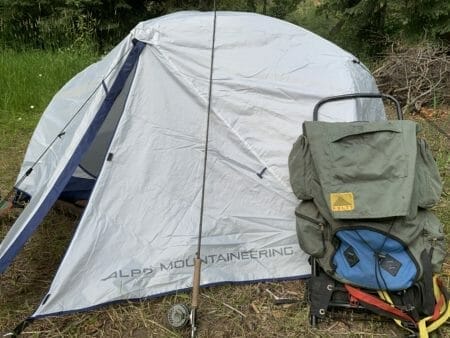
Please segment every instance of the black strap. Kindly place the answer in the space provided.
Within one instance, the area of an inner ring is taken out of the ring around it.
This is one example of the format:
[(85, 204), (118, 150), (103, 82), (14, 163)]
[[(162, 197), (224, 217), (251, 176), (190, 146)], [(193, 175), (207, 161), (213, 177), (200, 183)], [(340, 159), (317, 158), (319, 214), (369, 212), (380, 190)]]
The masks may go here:
[(398, 292), (392, 292), (390, 295), (395, 306), (407, 312), (417, 321), (424, 317), (433, 315), (435, 306), (435, 300), (433, 288), (433, 277), (431, 261), (431, 254), (424, 249), (420, 257), (423, 269), (422, 278), (408, 289)]
[(431, 251), (430, 254), (427, 250), (423, 250), (420, 258), (422, 263), (423, 269), (422, 285), (423, 287), (421, 294), (422, 298), (422, 307), (421, 312), (428, 316), (432, 315), (434, 312), (435, 304), (435, 300), (433, 288), (433, 276), (431, 260)]
[(34, 320), (34, 318), (27, 318), (17, 325), (13, 330), (13, 331), (5, 335), (5, 336), (14, 337), (14, 338), (19, 336)]

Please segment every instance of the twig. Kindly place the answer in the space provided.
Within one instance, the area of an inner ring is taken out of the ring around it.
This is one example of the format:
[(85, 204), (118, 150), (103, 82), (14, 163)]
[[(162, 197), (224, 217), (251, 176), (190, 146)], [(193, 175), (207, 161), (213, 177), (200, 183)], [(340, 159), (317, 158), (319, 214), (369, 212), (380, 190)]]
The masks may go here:
[(214, 301), (217, 302), (221, 303), (221, 304), (235, 312), (242, 316), (244, 318), (248, 317), (243, 313), (237, 309), (228, 304), (224, 302), (219, 301), (205, 294), (202, 294), (202, 296)]
[(384, 61), (373, 73), (376, 77), (380, 90), (387, 93), (394, 93), (404, 107), (404, 111), (407, 112), (414, 109), (419, 110), (423, 104), (432, 103), (438, 98), (443, 104), (448, 103), (448, 99), (450, 91), (450, 56), (448, 56), (448, 48), (444, 46), (438, 47), (423, 42), (422, 44), (412, 47), (397, 44), (393, 46), (392, 51), (387, 53)]
[(261, 313), (260, 312), (256, 305), (252, 302), (250, 305), (255, 313), (257, 314)]
[(168, 329), (162, 325), (152, 320), (147, 318), (146, 321), (148, 321), (159, 328), (175, 337), (180, 337), (180, 335)]

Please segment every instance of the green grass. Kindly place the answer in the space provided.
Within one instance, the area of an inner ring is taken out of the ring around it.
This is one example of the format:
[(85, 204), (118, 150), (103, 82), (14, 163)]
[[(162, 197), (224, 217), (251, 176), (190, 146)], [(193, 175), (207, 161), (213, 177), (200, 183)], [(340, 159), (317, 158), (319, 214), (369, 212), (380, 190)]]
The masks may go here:
[(0, 180), (0, 195), (10, 189), (19, 168), (26, 146), (37, 123), (43, 111), (59, 88), (78, 72), (98, 58), (95, 54), (79, 53), (73, 50), (67, 50), (56, 52), (49, 52), (37, 50), (20, 53), (4, 49), (0, 53)]
[(32, 131), (42, 112), (58, 89), (80, 70), (98, 58), (94, 55), (77, 53), (71, 50), (56, 52), (48, 52), (39, 50), (22, 53), (7, 50), (0, 53), (0, 121), (3, 127), (6, 125), (14, 130), (19, 129), (26, 131)]
[[(200, 337), (401, 337), (406, 333), (389, 321), (380, 321), (378, 317), (371, 316), (365, 321), (348, 311), (321, 322), (318, 329), (312, 329), (308, 323), (308, 308), (304, 301), (304, 281), (278, 283), (262, 283), (240, 286), (227, 285), (202, 290), (200, 313)], [(44, 109), (56, 91), (72, 76), (96, 59), (96, 55), (84, 54), (74, 54), (72, 50), (53, 53), (38, 51), (32, 51), (22, 54), (3, 50), (0, 60), (0, 193), (4, 194), (13, 184), (21, 163), (29, 138)], [(34, 311), (46, 292), (75, 228), (78, 219), (72, 215), (53, 209), (4, 275), (0, 276), (0, 334), (8, 331)], [(189, 330), (175, 331), (168, 326), (165, 319), (166, 313), (172, 304), (189, 301), (189, 295), (181, 294), (148, 301), (103, 307), (95, 311), (39, 320), (25, 330), (29, 336), (42, 337), (80, 336), (173, 337), (188, 336)], [(434, 210), (448, 228), (450, 221), (450, 169), (448, 140), (423, 119), (413, 118), (421, 125), (435, 155), (445, 184), (444, 193), (440, 203)], [(276, 294), (299, 299), (299, 303), (283, 306), (275, 305), (266, 289)], [(18, 211), (0, 220), (0, 239), (4, 236), (17, 217)], [(442, 128), (448, 131), (450, 127), (448, 108), (445, 113), (434, 121)], [(446, 325), (436, 336), (450, 336), (450, 329)], [(450, 268), (446, 263), (444, 271), (449, 272)]]

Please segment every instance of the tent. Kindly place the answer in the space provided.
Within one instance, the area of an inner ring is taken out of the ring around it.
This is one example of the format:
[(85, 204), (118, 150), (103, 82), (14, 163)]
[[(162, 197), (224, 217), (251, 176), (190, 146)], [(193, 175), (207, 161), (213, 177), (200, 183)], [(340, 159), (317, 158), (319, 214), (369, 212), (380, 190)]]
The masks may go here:
[[(192, 267), (197, 243), (207, 110), (213, 15), (207, 12), (180, 12), (140, 23), (109, 54), (74, 77), (55, 96), (45, 111), (31, 139), (19, 176), (16, 188), (30, 196), (31, 200), (0, 245), (0, 273), (6, 269), (58, 198), (90, 199), (50, 288), (32, 318), (90, 309), (111, 302), (152, 297), (190, 288), (192, 284)], [(368, 70), (353, 56), (333, 44), (302, 28), (273, 18), (251, 13), (218, 12), (206, 184), (202, 255), (202, 286), (221, 283), (278, 280), (307, 277), (310, 273), (307, 257), (297, 245), (294, 210), (298, 202), (290, 187), (287, 163), (289, 151), (301, 131), (302, 121), (312, 119), (313, 105), (326, 96), (357, 92), (377, 92), (375, 82)], [(363, 99), (325, 106), (321, 111), (321, 119), (327, 121), (345, 121), (385, 119), (380, 101)]]

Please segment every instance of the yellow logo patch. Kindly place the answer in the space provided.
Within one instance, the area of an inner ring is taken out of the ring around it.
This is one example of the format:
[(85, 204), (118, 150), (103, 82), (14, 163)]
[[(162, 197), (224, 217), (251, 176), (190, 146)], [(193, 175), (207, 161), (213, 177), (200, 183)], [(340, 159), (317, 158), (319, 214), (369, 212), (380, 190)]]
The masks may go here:
[(332, 211), (337, 212), (347, 211), (351, 211), (355, 209), (354, 199), (354, 195), (350, 192), (345, 192), (347, 193), (331, 193), (330, 195), (331, 207)]

